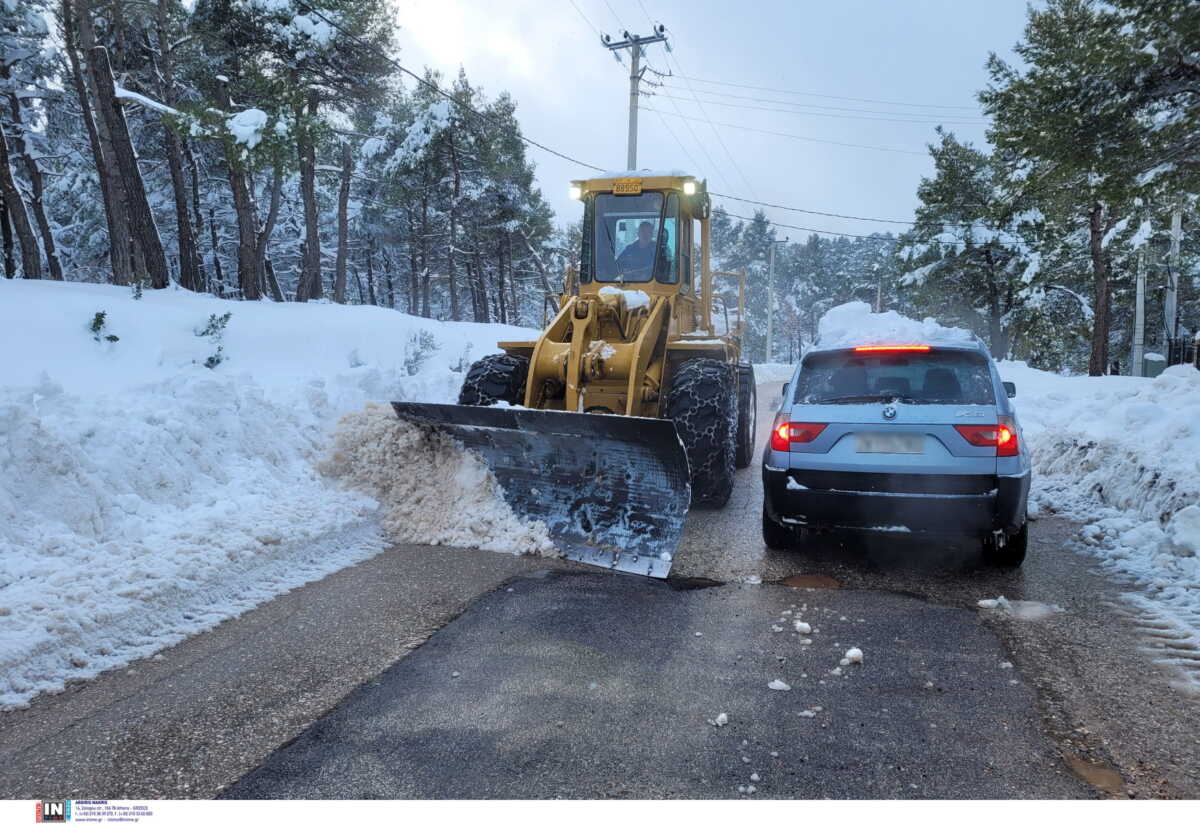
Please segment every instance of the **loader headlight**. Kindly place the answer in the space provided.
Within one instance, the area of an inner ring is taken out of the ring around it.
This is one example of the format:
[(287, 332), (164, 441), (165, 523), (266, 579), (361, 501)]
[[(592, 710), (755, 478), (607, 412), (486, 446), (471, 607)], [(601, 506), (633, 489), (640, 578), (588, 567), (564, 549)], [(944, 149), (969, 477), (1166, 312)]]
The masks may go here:
[(582, 193), (581, 187), (572, 185), (569, 189), (569, 195), (570, 199), (575, 200), (581, 199)]
[(683, 185), (683, 191), (685, 195), (690, 196), (695, 194), (696, 190), (696, 185), (694, 181), (685, 181)]

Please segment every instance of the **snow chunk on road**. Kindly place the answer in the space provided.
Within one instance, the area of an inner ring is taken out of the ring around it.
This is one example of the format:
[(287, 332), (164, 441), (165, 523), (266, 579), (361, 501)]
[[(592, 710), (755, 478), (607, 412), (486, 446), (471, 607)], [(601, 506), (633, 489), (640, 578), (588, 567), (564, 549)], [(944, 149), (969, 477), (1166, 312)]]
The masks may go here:
[(863, 655), (862, 650), (856, 647), (853, 647), (845, 652), (845, 659), (848, 663), (855, 664), (861, 664), (863, 660)]
[(791, 690), (791, 686), (779, 679), (774, 679), (768, 685), (768, 689), (779, 691), (787, 691)]
[(383, 505), (383, 525), (390, 538), (396, 542), (460, 546), (500, 552), (558, 557), (545, 524), (535, 521), (521, 522), (505, 501), (500, 486), (484, 461), (453, 439), (398, 419), (390, 408), (369, 404), (363, 411), (345, 416), (338, 425), (333, 455), (319, 466), (321, 471), (377, 498)]
[(793, 622), (794, 629), (797, 633), (804, 634), (809, 634), (812, 632), (812, 628), (810, 624), (803, 621), (797, 620)]
[(709, 724), (718, 727), (722, 727), (729, 723), (728, 715), (723, 712), (718, 714), (715, 719), (709, 719)]
[(1002, 595), (995, 599), (984, 599), (977, 602), (979, 607), (983, 609), (992, 609), (1020, 620), (1040, 620), (1066, 611), (1060, 606), (1033, 601), (1019, 600), (1009, 600)]

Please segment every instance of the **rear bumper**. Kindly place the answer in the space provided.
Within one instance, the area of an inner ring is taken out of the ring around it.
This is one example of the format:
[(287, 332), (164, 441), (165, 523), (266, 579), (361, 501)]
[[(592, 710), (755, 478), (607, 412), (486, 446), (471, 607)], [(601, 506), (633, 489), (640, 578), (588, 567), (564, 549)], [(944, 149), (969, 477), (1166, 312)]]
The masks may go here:
[[(764, 466), (763, 473), (765, 507), (769, 516), (779, 522), (815, 529), (851, 529), (985, 537), (999, 530), (1014, 534), (1025, 521), (1030, 473), (1019, 476), (965, 476), (941, 483), (942, 490), (926, 476), (916, 475), (860, 473), (856, 476), (821, 478), (822, 488), (812, 488), (802, 481), (813, 482), (813, 475), (831, 475), (835, 473), (807, 473), (793, 469), (774, 469)], [(834, 484), (855, 487), (851, 489), (837, 488)]]

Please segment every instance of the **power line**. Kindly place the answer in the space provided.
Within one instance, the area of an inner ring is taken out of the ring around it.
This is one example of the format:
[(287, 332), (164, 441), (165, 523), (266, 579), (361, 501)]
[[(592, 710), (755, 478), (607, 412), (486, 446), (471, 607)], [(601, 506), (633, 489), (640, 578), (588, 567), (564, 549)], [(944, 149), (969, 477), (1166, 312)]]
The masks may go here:
[[(868, 235), (823, 230), (776, 222), (767, 220), (772, 227), (786, 228), (818, 234), (888, 242), (896, 242), (897, 238), (890, 235), (883, 237), (878, 234)], [(732, 218), (749, 223), (755, 222), (756, 218), (739, 215), (727, 211), (723, 213)]]
[[(324, 14), (321, 10), (314, 8), (301, 0), (297, 0), (297, 6), (302, 8), (308, 13), (316, 16), (343, 35), (353, 40), (363, 47), (374, 50), (397, 69), (456, 105), (482, 119), (502, 128), (506, 125), (499, 119), (478, 110), (443, 90), (436, 84), (427, 80), (404, 66), (377, 46), (350, 32)], [(519, 131), (515, 134), (521, 141), (563, 159), (583, 167), (602, 172), (603, 168), (586, 162), (554, 149), (530, 138)]]
[[(730, 128), (804, 141), (855, 148), (865, 149), (926, 157), (927, 152), (844, 142), (828, 140), (782, 132), (762, 129), (736, 124), (718, 122), (717, 125)], [(694, 120), (698, 122), (704, 122), (699, 118), (689, 117), (678, 112), (676, 116), (686, 120)], [(659, 111), (654, 109), (646, 108), (647, 111)]]
[[(747, 110), (754, 110), (803, 116), (817, 116), (835, 118), (863, 120), (878, 122), (910, 123), (924, 125), (950, 124), (955, 125), (986, 125), (987, 121), (982, 120), (936, 119), (907, 119), (830, 113), (826, 112), (811, 112), (734, 103), (708, 100), (708, 104)], [(663, 94), (659, 96), (670, 99), (672, 95)], [(699, 100), (693, 93), (693, 97), (699, 104)], [(677, 98), (683, 101), (687, 98)]]
[(695, 168), (700, 169), (702, 165), (697, 162), (695, 158), (672, 129), (662, 112), (655, 110), (663, 124), (665, 129), (672, 137), (684, 153), (693, 164)]
[[(874, 218), (826, 212), (764, 202), (710, 191), (713, 196), (763, 207), (836, 218), (870, 222), (915, 225), (916, 221), (907, 220)], [(947, 225), (970, 225), (968, 224), (943, 224)]]
[[(754, 188), (729, 150), (719, 131), (714, 124), (703, 104), (693, 90), (692, 95), (702, 115), (708, 123), (713, 133), (729, 161), (752, 195), (755, 194)], [(668, 65), (673, 58), (677, 67), (682, 71), (678, 58), (669, 52), (667, 55)], [(672, 97), (667, 94), (663, 97)]]
[[(730, 163), (745, 184), (748, 191), (754, 195), (753, 186), (729, 151), (720, 133), (713, 124), (711, 119), (697, 96), (693, 93), (693, 97), (717, 139)], [(649, 12), (643, 0), (638, 0), (638, 4), (646, 18), (654, 26), (655, 22)], [(669, 68), (670, 61), (674, 59), (676, 65), (682, 73), (682, 67), (672, 49), (668, 48), (666, 54)], [(673, 100), (672, 105), (679, 111), (678, 107)]]
[(698, 83), (794, 95), (816, 97), (826, 99), (840, 100), (922, 108), (929, 108), (962, 109), (978, 111), (978, 106), (971, 106), (915, 103), (868, 98), (864, 98), (834, 95), (736, 83), (691, 77), (686, 78)]
[[(949, 117), (957, 119), (968, 119), (961, 115), (942, 115), (935, 113), (891, 111), (853, 107), (835, 106), (798, 102), (704, 90), (700, 90), (702, 94), (740, 100), (794, 107), (801, 107), (841, 112), (849, 112), (865, 114), (890, 115), (938, 119)], [(663, 83), (663, 87), (669, 89), (677, 91), (684, 91), (683, 87)], [(980, 120), (984, 118), (970, 118)]]
[[(441, 89), (438, 85), (427, 80), (405, 67), (381, 49), (345, 29), (325, 15), (321, 10), (309, 6), (301, 0), (296, 3), (307, 12), (316, 16), (345, 36), (365, 47), (376, 51), (397, 69), (451, 102), (482, 119), (502, 128), (507, 128), (507, 124), (494, 117), (478, 110)], [(580, 166), (596, 171), (605, 171), (600, 167), (586, 162), (554, 149), (517, 132), (516, 136), (523, 142)], [(815, 233), (864, 239), (885, 240), (875, 235), (866, 235), (817, 229), (788, 224), (772, 222), (773, 226)], [(779, 206), (727, 195), (716, 195), (728, 198), (769, 207), (822, 214), (831, 214), (814, 212), (793, 207)], [(754, 221), (755, 219), (727, 212), (730, 217), (744, 221)], [(930, 244), (957, 246), (962, 244), (929, 240)]]
[(577, 4), (574, 0), (569, 0), (570, 4), (584, 21), (595, 33), (599, 37), (603, 36), (601, 32), (592, 22)]

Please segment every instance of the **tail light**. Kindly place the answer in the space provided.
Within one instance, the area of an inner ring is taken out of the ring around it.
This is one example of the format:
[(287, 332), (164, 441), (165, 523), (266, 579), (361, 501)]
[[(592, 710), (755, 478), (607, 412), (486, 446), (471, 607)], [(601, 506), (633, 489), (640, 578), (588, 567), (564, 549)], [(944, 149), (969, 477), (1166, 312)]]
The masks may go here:
[(772, 431), (771, 440), (771, 449), (775, 451), (789, 451), (791, 443), (809, 443), (816, 439), (829, 424), (823, 423), (790, 422), (785, 416), (780, 416), (776, 421)]
[(996, 424), (979, 425), (973, 424), (959, 424), (954, 427), (966, 441), (974, 446), (987, 447), (995, 447), (997, 457), (1011, 457), (1019, 455), (1019, 446), (1015, 423), (1011, 417), (1005, 416), (999, 416)]

